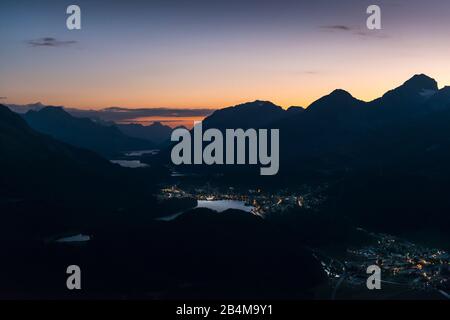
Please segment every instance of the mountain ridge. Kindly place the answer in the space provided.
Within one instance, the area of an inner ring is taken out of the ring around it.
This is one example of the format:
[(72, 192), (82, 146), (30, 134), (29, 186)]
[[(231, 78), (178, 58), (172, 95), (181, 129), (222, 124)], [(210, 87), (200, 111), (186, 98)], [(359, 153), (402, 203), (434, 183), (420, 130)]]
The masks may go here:
[[(446, 129), (444, 125), (446, 117), (450, 122), (450, 89), (437, 90), (437, 81), (427, 76), (418, 74), (414, 76), (395, 89), (389, 91), (374, 101), (366, 102), (355, 98), (347, 91), (338, 89), (315, 101), (303, 111), (291, 113), (269, 102), (258, 100), (219, 110), (203, 121), (205, 128), (233, 129), (263, 128), (280, 130), (280, 174), (289, 176), (293, 173), (312, 176), (320, 172), (339, 172), (368, 169), (378, 166), (385, 167), (393, 166), (407, 170), (419, 171), (420, 165), (401, 165), (402, 161), (408, 161), (410, 156), (425, 163), (430, 162), (419, 155), (427, 150), (433, 150), (433, 138), (446, 146), (442, 133), (447, 132), (450, 136), (450, 129)], [(412, 131), (427, 132), (429, 137), (418, 138)], [(433, 91), (432, 95), (421, 95), (424, 89)], [(423, 167), (423, 173), (432, 174), (432, 169)], [(247, 167), (237, 167), (233, 170), (245, 172)], [(417, 142), (407, 140), (414, 136)], [(215, 170), (225, 170), (219, 166)], [(202, 170), (210, 170), (202, 166)], [(396, 146), (400, 141), (402, 145)]]

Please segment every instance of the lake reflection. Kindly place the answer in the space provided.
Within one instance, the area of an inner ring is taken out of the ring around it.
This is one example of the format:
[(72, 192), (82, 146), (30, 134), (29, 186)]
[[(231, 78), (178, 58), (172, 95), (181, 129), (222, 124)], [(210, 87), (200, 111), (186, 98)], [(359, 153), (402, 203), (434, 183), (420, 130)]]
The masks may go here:
[(112, 163), (117, 164), (123, 167), (132, 168), (138, 168), (147, 167), (148, 165), (141, 162), (142, 161), (136, 160), (110, 160)]
[(252, 206), (247, 206), (244, 201), (230, 200), (222, 200), (208, 201), (200, 200), (202, 201), (198, 201), (198, 205), (197, 208), (207, 208), (218, 212), (222, 212), (229, 209), (233, 209), (240, 210), (248, 212), (250, 212), (255, 208)]

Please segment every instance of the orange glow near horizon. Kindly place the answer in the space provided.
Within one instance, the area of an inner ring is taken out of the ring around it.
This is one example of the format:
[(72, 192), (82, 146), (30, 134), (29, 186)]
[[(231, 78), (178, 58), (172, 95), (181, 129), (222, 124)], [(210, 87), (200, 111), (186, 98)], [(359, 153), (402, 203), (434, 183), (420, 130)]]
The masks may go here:
[[(146, 87), (146, 84), (136, 84), (116, 90), (115, 85), (110, 89), (94, 92), (98, 87), (52, 86), (52, 91), (37, 82), (32, 92), (18, 90), (16, 94), (10, 94), (7, 99), (2, 99), (0, 103), (21, 104), (28, 104), (38, 102), (48, 105), (63, 106), (72, 108), (97, 110), (114, 106), (118, 106), (132, 109), (137, 108), (157, 108), (164, 107), (176, 109), (187, 108), (218, 109), (256, 100), (268, 100), (286, 109), (291, 106), (297, 106), (308, 107), (311, 103), (337, 89), (344, 89), (360, 100), (370, 101), (379, 97), (389, 90), (400, 85), (416, 73), (424, 73), (436, 79), (441, 87), (450, 84), (450, 65), (440, 70), (437, 66), (424, 71), (417, 71), (413, 68), (408, 68), (401, 72), (388, 70), (383, 74), (372, 72), (367, 68), (367, 75), (354, 72), (349, 72), (345, 74), (303, 75), (295, 79), (291, 77), (283, 78), (276, 78), (272, 81), (261, 83), (237, 83), (233, 88), (224, 84), (200, 83), (196, 85), (182, 86), (183, 90), (176, 90), (177, 94), (167, 93), (163, 90), (147, 90), (140, 87)], [(223, 86), (223, 90), (218, 91), (216, 86)], [(80, 96), (80, 91), (87, 92)], [(442, 73), (447, 70), (447, 74)]]

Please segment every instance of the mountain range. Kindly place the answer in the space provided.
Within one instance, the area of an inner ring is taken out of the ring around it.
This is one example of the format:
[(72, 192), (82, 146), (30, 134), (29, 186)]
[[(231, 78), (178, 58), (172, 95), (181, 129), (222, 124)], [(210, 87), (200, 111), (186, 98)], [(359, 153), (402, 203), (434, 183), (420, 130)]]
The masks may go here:
[[(280, 173), (290, 175), (294, 173), (313, 175), (326, 172), (341, 172), (361, 169), (390, 168), (426, 174), (435, 174), (438, 170), (432, 168), (431, 164), (448, 155), (450, 128), (447, 124), (450, 120), (450, 90), (448, 86), (439, 90), (436, 80), (422, 74), (418, 74), (379, 98), (369, 102), (358, 100), (345, 90), (338, 89), (312, 103), (306, 109), (298, 108), (285, 110), (269, 101), (256, 101), (216, 111), (203, 121), (203, 128), (276, 128), (280, 130)], [(236, 166), (236, 170), (247, 171), (247, 167), (240, 168)], [(447, 172), (449, 169), (442, 167), (440, 172)], [(212, 169), (221, 170), (220, 166)]]
[[(152, 143), (154, 147), (167, 142), (173, 129), (159, 121), (155, 121), (148, 125), (139, 124), (139, 119), (150, 117), (156, 118), (161, 117), (169, 117), (176, 121), (185, 117), (199, 117), (211, 114), (215, 110), (209, 109), (192, 109), (148, 108), (132, 109), (113, 107), (97, 110), (88, 110), (59, 106), (49, 106), (38, 102), (24, 105), (12, 104), (5, 105), (11, 110), (22, 115), (31, 114), (34, 112), (39, 112), (44, 109), (65, 111), (65, 121), (69, 120), (67, 114), (77, 119), (71, 119), (71, 126), (76, 127), (83, 127), (77, 132), (82, 135), (89, 135), (90, 133), (86, 125), (86, 119), (89, 119), (96, 124), (108, 127), (117, 127), (125, 136), (146, 140)], [(75, 137), (69, 137), (71, 132), (61, 132), (58, 118), (49, 112), (42, 112), (38, 116), (34, 115), (30, 124), (38, 130), (54, 135), (69, 142), (74, 142), (75, 145), (80, 144), (79, 138)], [(93, 147), (84, 141), (81, 145), (92, 149), (101, 153), (105, 153), (105, 150), (100, 150), (97, 145)], [(131, 149), (135, 145), (137, 140), (129, 139), (129, 141), (122, 144), (121, 148), (130, 144)], [(116, 152), (111, 145), (111, 141), (105, 144), (112, 150), (106, 150), (106, 153)], [(84, 126), (78, 119), (84, 119)], [(110, 132), (113, 136), (118, 134)], [(92, 130), (92, 123), (89, 128)], [(102, 130), (97, 127), (97, 131)], [(124, 140), (124, 136), (120, 139)]]
[(37, 111), (33, 110), (26, 112), (23, 116), (29, 126), (37, 131), (51, 136), (59, 140), (73, 145), (91, 150), (107, 157), (113, 156), (127, 151), (152, 149), (155, 145), (148, 140), (127, 136), (116, 125), (107, 125), (100, 123), (88, 118), (78, 118), (71, 115), (61, 107), (45, 107)]

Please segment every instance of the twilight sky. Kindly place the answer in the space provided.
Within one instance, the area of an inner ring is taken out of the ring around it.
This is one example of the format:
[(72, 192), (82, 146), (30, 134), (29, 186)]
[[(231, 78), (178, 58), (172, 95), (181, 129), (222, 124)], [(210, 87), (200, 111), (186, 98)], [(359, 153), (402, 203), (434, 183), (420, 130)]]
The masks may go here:
[[(191, 107), (218, 108), (252, 100), (269, 100), (284, 107), (295, 105), (305, 106), (336, 88), (344, 88), (361, 100), (370, 100), (399, 85), (416, 73), (425, 73), (435, 78), (442, 86), (450, 83), (450, 1), (436, 0), (342, 0), (338, 1), (310, 0), (194, 0), (188, 1), (174, 0), (123, 1), (103, 0), (39, 1), (1, 0), (0, 8), (0, 103), (24, 104), (39, 101), (48, 104), (95, 109), (112, 106), (134, 107)], [(383, 31), (371, 31), (366, 28), (366, 8), (371, 4), (381, 5)], [(78, 4), (82, 11), (82, 31), (70, 31), (66, 29), (66, 7), (71, 4)]]

